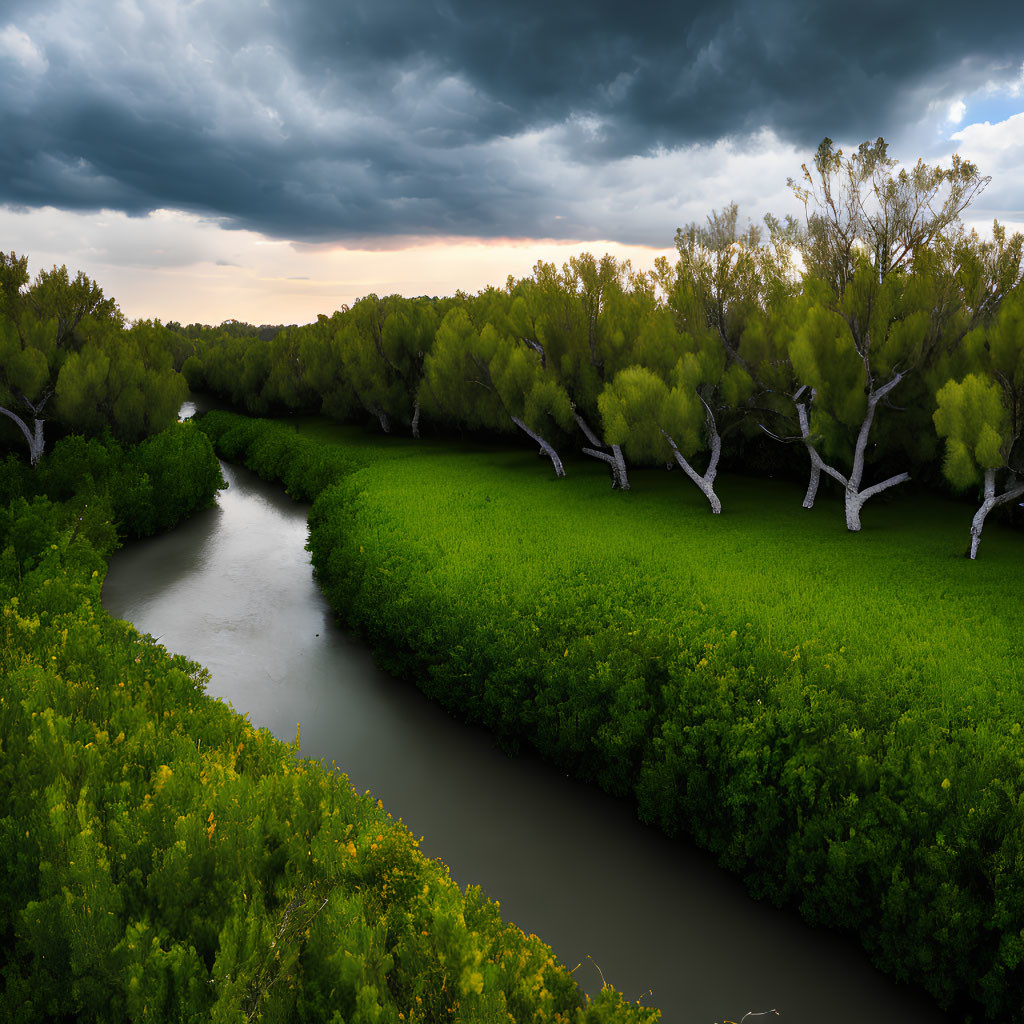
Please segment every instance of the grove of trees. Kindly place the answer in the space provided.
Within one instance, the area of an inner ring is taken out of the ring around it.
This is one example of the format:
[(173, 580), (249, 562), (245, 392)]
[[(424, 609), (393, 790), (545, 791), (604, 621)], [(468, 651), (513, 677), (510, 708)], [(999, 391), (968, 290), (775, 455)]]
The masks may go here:
[(793, 466), (790, 454), (765, 455), (767, 437), (807, 453), (808, 479), (803, 505), (813, 507), (823, 474), (842, 488), (847, 529), (858, 532), (865, 502), (913, 477), (925, 484), (979, 489), (981, 504), (971, 528), (971, 558), (976, 555), (986, 515), (1022, 494), (1024, 377), (1021, 282), (1024, 239), (996, 223), (990, 239), (965, 228), (961, 215), (989, 182), (974, 165), (955, 157), (950, 167), (897, 168), (881, 138), (847, 155), (826, 138), (792, 189), (805, 205), (805, 219), (765, 217), (765, 229), (741, 224), (735, 203), (677, 231), (675, 265), (663, 259), (644, 274), (613, 258), (580, 254), (561, 267), (539, 261), (531, 276), (479, 292), (440, 299), (367, 296), (308, 326), (245, 335), (236, 323), (187, 332), (193, 349), (182, 368), (192, 388), (214, 392), (255, 415), (300, 410), (342, 418), (365, 417), (385, 431), (406, 429), (418, 437), (422, 415), (437, 427), (525, 435), (563, 476), (562, 452), (571, 447), (608, 464), (613, 488), (629, 489), (628, 464), (677, 466), (704, 493), (714, 514), (722, 508), (714, 483), (722, 466), (741, 469), (770, 460)]
[[(976, 556), (986, 516), (1024, 494), (1024, 301), (1021, 282), (1024, 239), (995, 223), (990, 239), (966, 229), (960, 217), (989, 181), (973, 165), (954, 156), (951, 166), (897, 168), (881, 138), (847, 155), (826, 138), (792, 189), (805, 205), (805, 217), (742, 225), (734, 203), (676, 231), (677, 262), (661, 259), (646, 273), (613, 258), (581, 253), (561, 267), (538, 261), (531, 276), (473, 294), (439, 298), (369, 295), (305, 327), (258, 327), (231, 320), (215, 328), (144, 321), (127, 325), (115, 302), (81, 272), (73, 280), (65, 267), (42, 271), (30, 282), (26, 257), (0, 253), (0, 414), (0, 438), (25, 447), (34, 466), (47, 448), (44, 427), (134, 442), (171, 424), (188, 387), (216, 394), (251, 413), (318, 412), (340, 419), (365, 418), (383, 430), (453, 429), (525, 436), (563, 477), (562, 453), (573, 448), (608, 465), (613, 489), (630, 488), (628, 464), (677, 466), (704, 494), (713, 514), (723, 509), (714, 485), (719, 471), (774, 464), (794, 470), (793, 452), (806, 452), (808, 480), (803, 505), (813, 507), (823, 474), (842, 489), (847, 529), (858, 532), (866, 501), (911, 479), (980, 494), (968, 553)], [(783, 445), (769, 455), (768, 437)]]

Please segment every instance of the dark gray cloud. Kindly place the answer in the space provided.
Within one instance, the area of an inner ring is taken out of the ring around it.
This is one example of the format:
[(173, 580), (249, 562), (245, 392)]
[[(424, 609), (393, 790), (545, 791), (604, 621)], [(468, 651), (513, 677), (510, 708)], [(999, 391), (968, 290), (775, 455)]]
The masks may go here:
[(653, 239), (648, 226), (590, 222), (564, 211), (591, 188), (595, 207), (606, 208), (620, 185), (606, 170), (617, 162), (771, 132), (783, 142), (809, 151), (822, 138), (893, 138), (920, 119), (928, 103), (950, 102), (986, 84), (1017, 80), (1024, 57), (1024, 17), (993, 3), (868, 3), (837, 5), (791, 0), (679, 3), (525, 0), (509, 6), (468, 0), (270, 0), (218, 0), (173, 6), (162, 0), (37, 2), (9, 4), (0, 25), (0, 202), (80, 209), (107, 207), (139, 215), (160, 207), (182, 208), (275, 236), (310, 241), (396, 234), (539, 235), (663, 242), (675, 224)]

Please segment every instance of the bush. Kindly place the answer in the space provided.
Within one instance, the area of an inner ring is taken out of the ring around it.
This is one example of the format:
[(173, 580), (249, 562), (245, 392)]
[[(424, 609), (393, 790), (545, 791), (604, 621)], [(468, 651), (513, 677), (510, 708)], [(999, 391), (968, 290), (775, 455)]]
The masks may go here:
[(199, 425), (225, 459), (243, 462), (265, 480), (279, 480), (284, 483), (288, 494), (296, 500), (311, 501), (325, 488), (356, 469), (361, 464), (349, 455), (301, 436), (293, 428), (272, 421), (256, 420), (229, 412), (215, 411), (205, 414)]
[(124, 508), (124, 518), (132, 533), (138, 536), (148, 535), (169, 528), (194, 511), (212, 504), (217, 489), (226, 487), (209, 439), (191, 421), (175, 426), (143, 441), (135, 451), (135, 462), (149, 483), (136, 491), (137, 498)]

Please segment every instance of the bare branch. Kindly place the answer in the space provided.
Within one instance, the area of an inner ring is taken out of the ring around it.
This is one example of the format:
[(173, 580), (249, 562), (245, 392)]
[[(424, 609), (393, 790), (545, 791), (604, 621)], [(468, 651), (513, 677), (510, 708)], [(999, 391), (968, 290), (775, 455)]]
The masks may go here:
[(616, 462), (615, 457), (607, 453), (598, 451), (592, 448), (586, 447), (581, 449), (583, 454), (602, 460), (615, 467)]
[(759, 422), (758, 425), (763, 432), (773, 439), (781, 443), (790, 443), (803, 440), (803, 439), (800, 435), (782, 436), (774, 433), (764, 426), (764, 424)]
[(884, 490), (897, 485), (910, 479), (910, 473), (903, 472), (859, 492), (860, 498), (865, 501)]

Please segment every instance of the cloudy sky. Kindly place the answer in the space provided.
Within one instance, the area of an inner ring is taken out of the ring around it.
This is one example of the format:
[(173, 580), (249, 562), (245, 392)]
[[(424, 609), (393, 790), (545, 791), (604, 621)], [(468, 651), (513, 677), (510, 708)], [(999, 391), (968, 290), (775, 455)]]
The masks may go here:
[(799, 211), (787, 185), (826, 134), (847, 148), (882, 134), (901, 161), (945, 162), (957, 150), (994, 179), (967, 218), (986, 228), (994, 217), (1024, 230), (1024, 13), (1007, 15), (1007, 4), (869, 0), (836, 6), (816, 0), (615, 0), (519, 0), (514, 4), (465, 0), (5, 0), (0, 7), (0, 249), (28, 254), (33, 272), (55, 263), (86, 271), (132, 316), (217, 323), (229, 317), (261, 322), (306, 322), (366, 293), (445, 294), (528, 274), (536, 259), (560, 261), (583, 249), (629, 256), (640, 270), (672, 245), (675, 228), (736, 200), (745, 218)]

